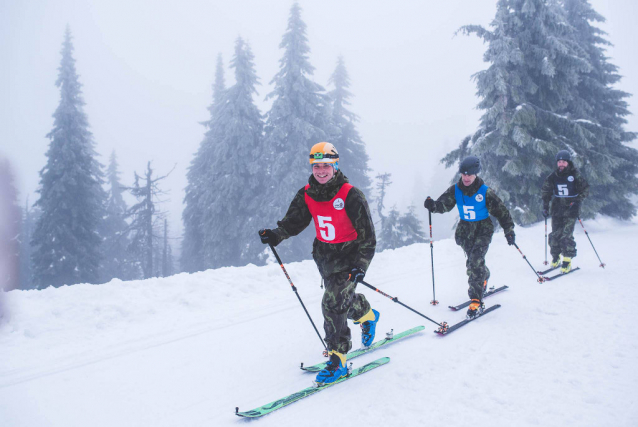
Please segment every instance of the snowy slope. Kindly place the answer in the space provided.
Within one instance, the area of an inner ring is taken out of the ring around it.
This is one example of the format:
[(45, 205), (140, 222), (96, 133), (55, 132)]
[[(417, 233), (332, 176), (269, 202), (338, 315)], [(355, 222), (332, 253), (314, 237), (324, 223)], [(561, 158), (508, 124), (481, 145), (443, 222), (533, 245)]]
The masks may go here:
[[(3, 295), (10, 314), (0, 327), (0, 426), (242, 426), (246, 421), (234, 416), (235, 405), (246, 411), (309, 386), (313, 376), (298, 369), (299, 363), (321, 362), (321, 344), (278, 265), (230, 268), (135, 282), (114, 281), (102, 286), (82, 285), (37, 291), (13, 291)], [(633, 323), (638, 302), (638, 268), (633, 247), (638, 239), (638, 223), (624, 223), (602, 218), (585, 224), (607, 268), (602, 270), (579, 224), (576, 231), (579, 254), (575, 262), (582, 270), (555, 282), (540, 284), (518, 252), (507, 245), (501, 233), (496, 233), (487, 258), (493, 285), (509, 284), (511, 289), (486, 300), (487, 304), (502, 303), (501, 309), (443, 338), (432, 333), (436, 326), (367, 288), (360, 289), (381, 313), (378, 335), (394, 327), (395, 332), (421, 324), (427, 326), (424, 332), (356, 360), (358, 365), (386, 355), (392, 359), (388, 365), (293, 404), (255, 422), (262, 426), (323, 426), (327, 423), (366, 426), (470, 426), (638, 426), (638, 333)], [(366, 277), (367, 281), (436, 320), (454, 323), (465, 315), (446, 308), (467, 298), (463, 252), (450, 240), (435, 241), (435, 269), (439, 307), (429, 306), (432, 295), (429, 245), (423, 244), (377, 254)], [(286, 266), (315, 322), (321, 327), (319, 276), (311, 260)], [(541, 269), (544, 256), (544, 226), (539, 225), (526, 229), (517, 228), (519, 246), (536, 268)], [(359, 329), (353, 329), (353, 337), (359, 340)]]

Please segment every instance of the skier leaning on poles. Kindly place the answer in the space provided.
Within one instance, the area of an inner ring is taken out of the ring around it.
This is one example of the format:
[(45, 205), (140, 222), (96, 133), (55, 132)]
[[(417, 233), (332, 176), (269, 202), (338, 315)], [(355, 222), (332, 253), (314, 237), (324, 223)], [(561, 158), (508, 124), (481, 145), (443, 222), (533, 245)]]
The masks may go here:
[(355, 293), (357, 283), (362, 281), (375, 252), (376, 244), (375, 230), (364, 194), (358, 189), (348, 183), (348, 179), (339, 168), (339, 156), (333, 144), (324, 141), (313, 146), (310, 152), (311, 175), (308, 184), (297, 192), (284, 218), (277, 223), (277, 228), (264, 230), (259, 234), (263, 243), (275, 246), (283, 240), (301, 233), (314, 220), (316, 235), (313, 245), (313, 257), (325, 284), (325, 289), (322, 301), (322, 311), (324, 318), (325, 341), (329, 351), (330, 359), (325, 369), (319, 372), (316, 378), (317, 383), (332, 383), (347, 374), (346, 354), (352, 347), (350, 330), (346, 319), (351, 319), (362, 328), (362, 346), (369, 346), (374, 340), (376, 325), (380, 316), (378, 310), (373, 310), (363, 294)]
[(467, 317), (471, 319), (482, 313), (484, 308), (483, 299), (490, 273), (485, 264), (485, 257), (495, 229), (489, 215), (495, 216), (504, 231), (506, 239), (509, 245), (515, 244), (514, 223), (508, 210), (504, 204), (492, 189), (487, 186), (482, 179), (476, 176), (481, 170), (479, 158), (470, 155), (462, 161), (459, 170), (461, 177), (458, 182), (447, 189), (436, 201), (428, 197), (423, 204), (431, 213), (443, 213), (448, 212), (457, 206), (460, 214), (460, 220), (455, 233), (456, 244), (462, 247), (467, 258), (466, 263), (469, 288), (468, 293), (471, 303), (467, 312)]
[(562, 257), (561, 273), (568, 273), (571, 269), (571, 260), (577, 254), (575, 241), (573, 235), (576, 220), (579, 216), (581, 202), (589, 195), (589, 184), (572, 163), (570, 153), (564, 149), (557, 153), (556, 158), (557, 167), (545, 180), (541, 190), (543, 205), (543, 214), (546, 218), (551, 215), (552, 231), (549, 235), (549, 244), (552, 257), (551, 268), (557, 268), (561, 263), (561, 253)]

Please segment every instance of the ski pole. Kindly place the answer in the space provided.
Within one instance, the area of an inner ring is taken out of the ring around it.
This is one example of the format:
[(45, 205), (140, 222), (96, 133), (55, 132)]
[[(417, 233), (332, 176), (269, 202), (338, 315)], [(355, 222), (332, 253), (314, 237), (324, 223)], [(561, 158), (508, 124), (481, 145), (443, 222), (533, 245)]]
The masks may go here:
[(447, 322), (439, 323), (417, 311), (399, 301), (397, 297), (393, 297), (387, 294), (373, 286), (364, 281), (361, 281), (362, 284), (379, 293), (384, 296), (401, 305), (415, 313), (436, 324), (441, 327), (447, 327)]
[[(273, 245), (269, 243), (269, 245), (279, 264), (281, 268), (289, 282), (292, 288), (302, 306), (312, 325), (317, 334), (320, 339), (325, 350), (324, 352), (324, 356), (327, 356), (328, 350), (326, 345), (319, 332), (300, 297), (295, 286), (289, 276), (278, 254)], [(262, 234), (263, 230), (260, 230), (260, 234)]]
[(545, 217), (545, 258), (544, 265), (548, 265), (547, 254), (548, 239), (547, 228), (547, 217)]
[(539, 275), (537, 271), (533, 268), (531, 264), (527, 258), (522, 252), (516, 243), (514, 243), (514, 245), (519, 252), (526, 261), (532, 270), (534, 271), (535, 275), (537, 275), (538, 279), (537, 281), (540, 283), (542, 283), (546, 280), (541, 276)]
[[(429, 223), (430, 240), (431, 258), (432, 279), (433, 289), (433, 300), (429, 303), (436, 306), (439, 302), (436, 300), (435, 295), (435, 280), (434, 275), (433, 254), (433, 245), (432, 228), (432, 224), (431, 213), (428, 209)], [(431, 199), (428, 195), (427, 199)]]
[(595, 248), (593, 243), (590, 238), (588, 233), (584, 226), (582, 221), (579, 216), (579, 218), (578, 219), (584, 231), (587, 236), (589, 241), (597, 256), (600, 262), (600, 267), (604, 268), (606, 264), (602, 262)]

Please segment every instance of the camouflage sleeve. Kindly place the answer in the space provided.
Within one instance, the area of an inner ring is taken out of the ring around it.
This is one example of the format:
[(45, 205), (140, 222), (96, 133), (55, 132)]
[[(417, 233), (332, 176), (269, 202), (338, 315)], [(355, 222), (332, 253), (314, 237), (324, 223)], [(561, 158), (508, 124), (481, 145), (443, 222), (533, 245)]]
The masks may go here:
[(455, 185), (450, 186), (435, 202), (435, 211), (432, 213), (444, 213), (448, 212), (453, 209), (456, 205), (455, 189)]
[(355, 187), (350, 190), (346, 199), (346, 212), (354, 227), (357, 233), (356, 243), (358, 244), (358, 249), (354, 264), (366, 271), (375, 253), (376, 245), (376, 238), (374, 226), (367, 201), (363, 193)]
[(487, 202), (486, 200), (487, 207), (489, 214), (497, 218), (500, 225), (503, 229), (505, 234), (509, 233), (509, 232), (514, 230), (514, 223), (509, 211), (505, 205), (502, 201), (491, 188), (488, 188), (486, 195)]
[(551, 173), (545, 180), (542, 186), (541, 191), (541, 195), (544, 209), (549, 209), (550, 202), (552, 198), (553, 194), (553, 184), (551, 178)]
[(585, 178), (579, 173), (576, 177), (576, 190), (578, 193), (577, 200), (578, 202), (582, 202), (585, 198), (589, 196), (589, 185)]
[(301, 188), (294, 197), (283, 219), (277, 222), (278, 227), (273, 230), (279, 237), (280, 241), (299, 234), (309, 225), (312, 219), (312, 216), (305, 202), (305, 189)]

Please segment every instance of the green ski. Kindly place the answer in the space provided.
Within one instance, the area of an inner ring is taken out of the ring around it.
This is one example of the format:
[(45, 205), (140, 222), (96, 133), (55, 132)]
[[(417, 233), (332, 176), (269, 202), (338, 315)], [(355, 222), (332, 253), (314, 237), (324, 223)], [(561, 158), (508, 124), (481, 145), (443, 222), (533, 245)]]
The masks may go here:
[(348, 375), (332, 383), (316, 387), (312, 386), (300, 391), (255, 409), (244, 412), (239, 412), (238, 408), (236, 408), (236, 415), (241, 417), (252, 418), (256, 418), (265, 415), (299, 400), (323, 390), (331, 386), (338, 384), (376, 368), (389, 362), (391, 358), (384, 357), (355, 369)]
[[(389, 344), (425, 329), (424, 326), (418, 326), (395, 335), (391, 332), (387, 334), (385, 338), (370, 345), (369, 347), (353, 351), (346, 354), (347, 361), (349, 361), (364, 354), (371, 352), (382, 346)], [(310, 366), (305, 366), (301, 362), (301, 369), (308, 372), (318, 372), (325, 368), (327, 361)]]

